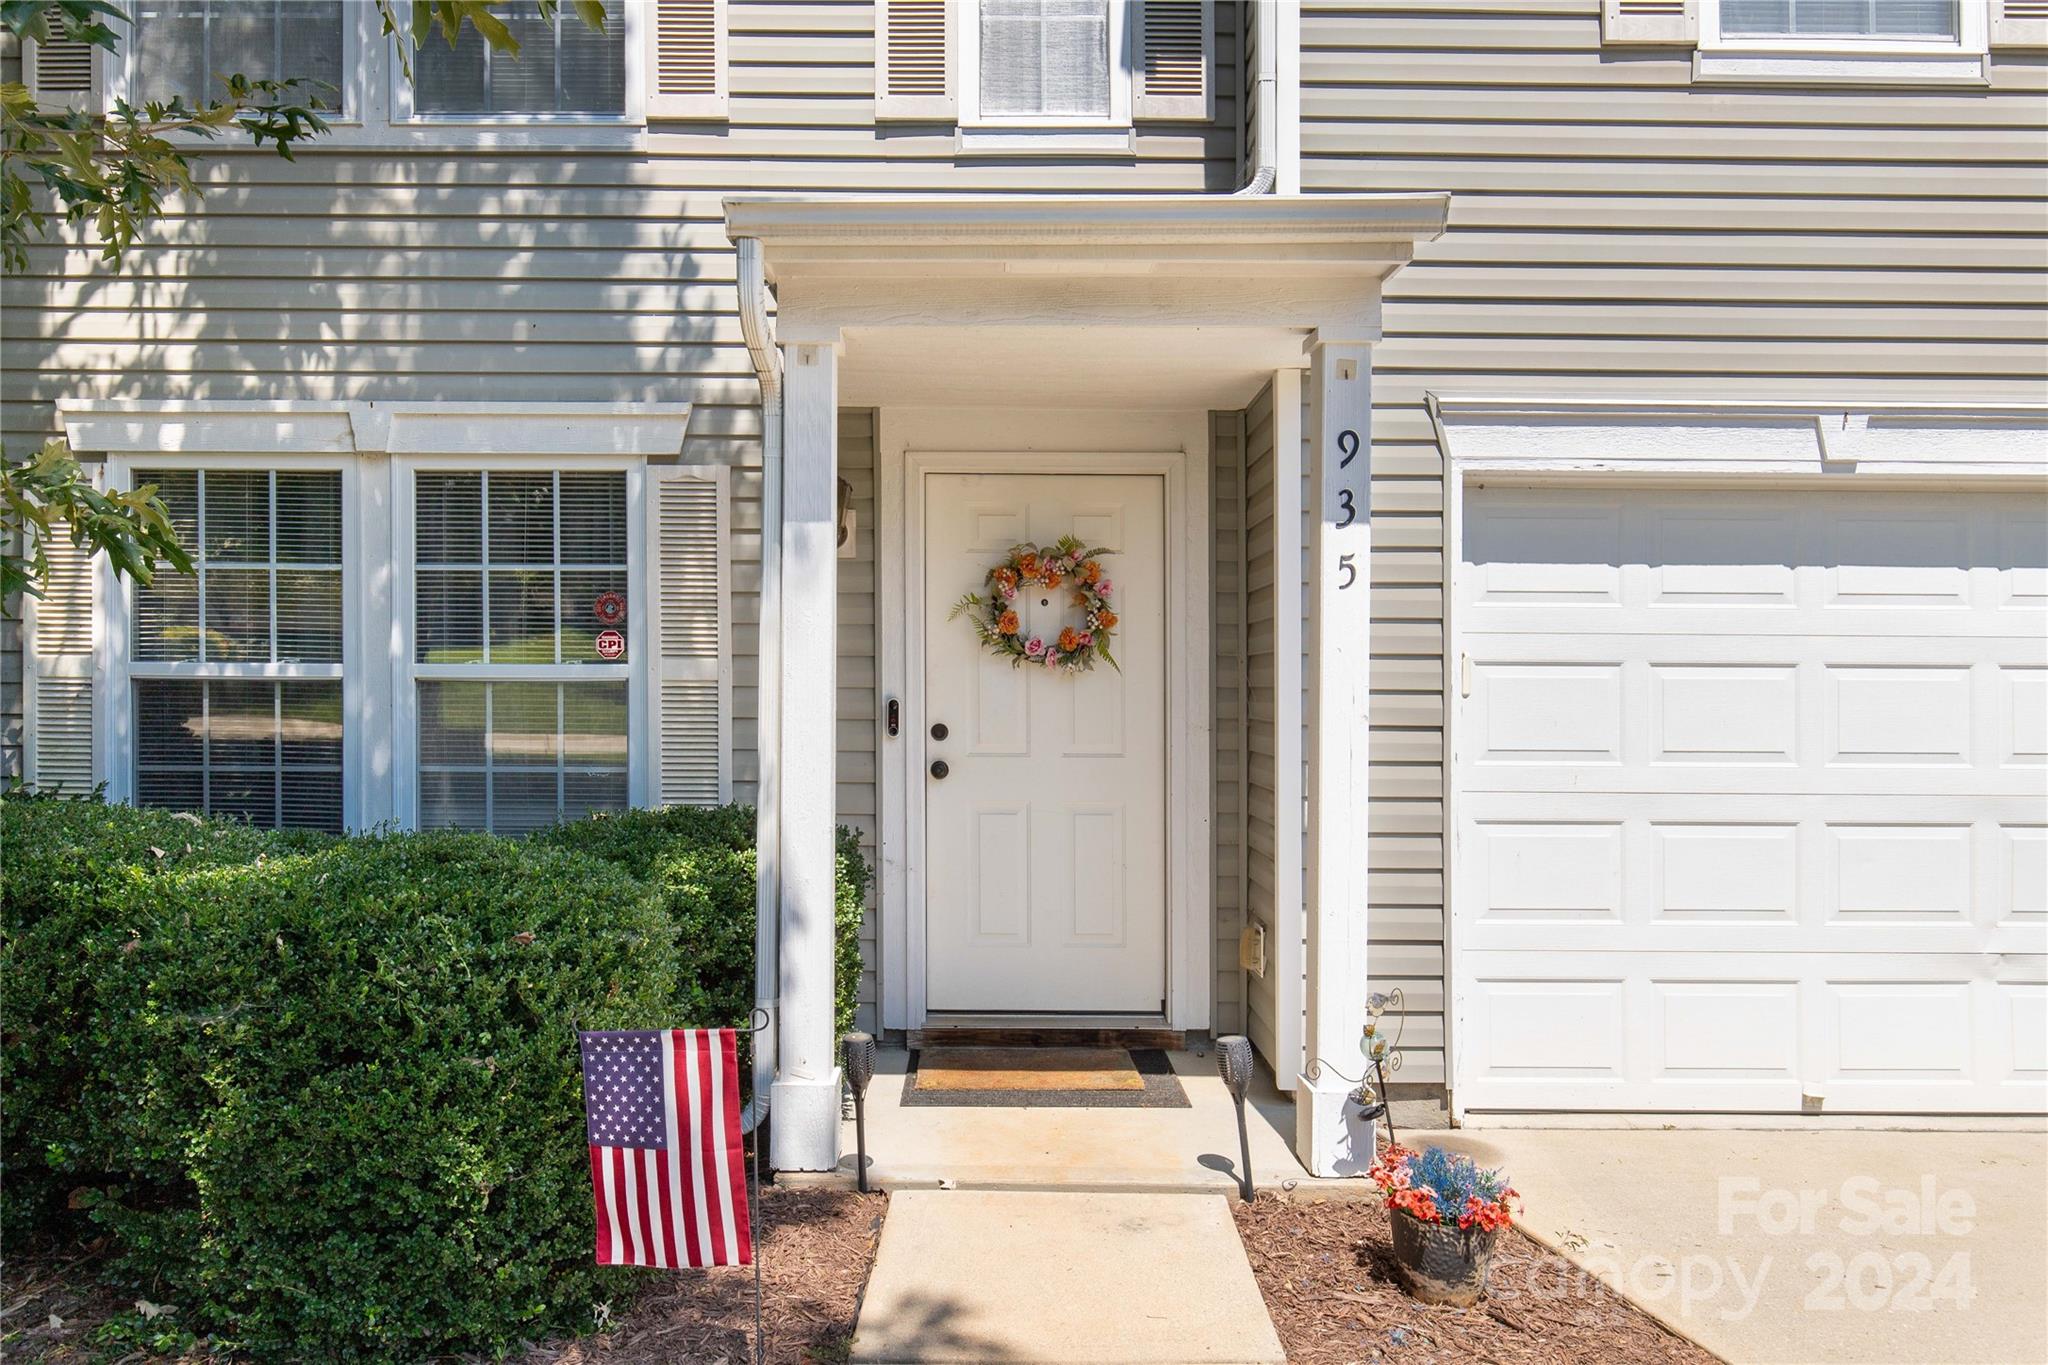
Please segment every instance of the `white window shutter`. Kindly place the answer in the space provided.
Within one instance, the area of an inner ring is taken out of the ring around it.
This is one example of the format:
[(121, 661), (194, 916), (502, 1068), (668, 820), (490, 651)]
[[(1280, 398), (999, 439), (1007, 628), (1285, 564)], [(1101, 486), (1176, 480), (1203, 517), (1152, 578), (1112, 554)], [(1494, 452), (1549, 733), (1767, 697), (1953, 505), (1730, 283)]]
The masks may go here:
[(1989, 43), (1992, 48), (2048, 49), (2048, 0), (1991, 0)]
[(1213, 31), (1209, 5), (1203, 0), (1141, 0), (1138, 8), (1136, 76), (1132, 111), (1136, 119), (1209, 120), (1214, 118), (1213, 65)]
[(1698, 0), (1602, 0), (1602, 41), (1610, 45), (1629, 45), (1695, 46), (1699, 37)]
[(728, 0), (648, 0), (640, 15), (645, 31), (646, 113), (648, 120), (717, 120), (729, 116)]
[(48, 19), (50, 41), (40, 42), (25, 37), (22, 50), (23, 78), (33, 98), (42, 106), (92, 110), (98, 109), (98, 79), (102, 60), (99, 49), (91, 43), (65, 38), (61, 21), (53, 12)]
[(92, 556), (72, 545), (68, 526), (54, 525), (47, 551), (50, 571), (43, 598), (24, 595), (24, 774), (28, 784), (39, 790), (73, 796), (89, 794), (101, 776), (95, 753), (94, 695), (95, 634)]
[(876, 0), (876, 118), (883, 121), (955, 121), (958, 116), (958, 63), (951, 0)]
[(728, 537), (727, 472), (723, 467), (653, 466), (649, 468), (647, 563), (651, 566), (650, 618), (655, 672), (651, 706), (656, 800), (659, 805), (718, 805), (730, 799), (731, 700), (730, 595), (726, 549)]

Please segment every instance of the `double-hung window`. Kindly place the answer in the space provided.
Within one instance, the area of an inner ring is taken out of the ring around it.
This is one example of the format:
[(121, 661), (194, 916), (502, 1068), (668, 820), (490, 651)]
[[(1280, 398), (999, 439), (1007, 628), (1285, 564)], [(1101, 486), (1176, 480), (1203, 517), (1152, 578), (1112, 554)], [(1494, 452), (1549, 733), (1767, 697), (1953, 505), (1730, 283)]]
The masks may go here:
[(986, 128), (1047, 129), (1105, 129), (1129, 126), (1133, 113), (1128, 41), (1129, 7), (1120, 0), (974, 0), (967, 8), (963, 32), (967, 78), (962, 123)]
[(629, 804), (630, 671), (639, 662), (629, 623), (634, 541), (629, 510), (637, 499), (628, 470), (418, 469), (413, 473), (412, 656), (420, 826), (467, 828), (514, 835)]
[(273, 80), (302, 79), (319, 83), (300, 92), (349, 114), (347, 58), (349, 20), (343, 0), (142, 0), (134, 6), (131, 41), (123, 45), (128, 65), (127, 97), (136, 107), (182, 95), (189, 106), (221, 99), (227, 94), (222, 78), (231, 75)]
[(339, 832), (343, 823), (343, 473), (336, 469), (143, 467), (133, 473), (134, 485), (154, 484), (196, 566), (191, 577), (163, 569), (152, 584), (135, 589), (127, 642), (129, 731), (132, 737), (132, 787), (136, 803), (238, 817), (267, 828), (298, 826)]
[(623, 5), (611, 5), (603, 32), (590, 28), (566, 3), (545, 18), (533, 0), (522, 0), (496, 12), (520, 45), (516, 53), (494, 50), (472, 26), (465, 25), (452, 48), (438, 32), (429, 36), (414, 55), (410, 110), (415, 116), (485, 118), (512, 116), (623, 116), (627, 110), (626, 18)]
[(1698, 0), (1700, 29), (1694, 74), (1700, 79), (1817, 84), (1907, 82), (1982, 82), (1986, 78), (1990, 11), (1984, 0)]
[(1959, 36), (1958, 0), (1720, 0), (1720, 33), (1727, 38), (1776, 39), (1861, 39), (1954, 42)]

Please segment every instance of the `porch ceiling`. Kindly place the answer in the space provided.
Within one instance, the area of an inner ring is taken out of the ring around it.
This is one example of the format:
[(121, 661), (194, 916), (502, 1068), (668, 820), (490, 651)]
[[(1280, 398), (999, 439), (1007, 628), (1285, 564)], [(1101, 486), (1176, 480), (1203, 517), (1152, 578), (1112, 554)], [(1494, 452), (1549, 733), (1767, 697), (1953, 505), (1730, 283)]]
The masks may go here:
[(1169, 408), (1242, 406), (1274, 369), (1303, 364), (1306, 335), (1375, 339), (1383, 279), (1442, 230), (1449, 197), (1439, 194), (1293, 197), (1176, 196), (856, 197), (741, 196), (725, 201), (729, 237), (757, 240), (777, 299), (777, 332), (784, 343), (844, 342), (839, 384), (845, 401), (857, 404), (978, 404)]

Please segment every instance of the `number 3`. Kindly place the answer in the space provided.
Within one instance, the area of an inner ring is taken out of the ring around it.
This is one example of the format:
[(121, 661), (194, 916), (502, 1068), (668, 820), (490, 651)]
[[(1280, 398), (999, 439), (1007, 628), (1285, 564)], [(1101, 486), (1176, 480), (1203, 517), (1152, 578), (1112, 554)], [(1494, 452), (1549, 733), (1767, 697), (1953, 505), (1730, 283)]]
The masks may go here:
[(1339, 489), (1338, 494), (1339, 503), (1343, 514), (1343, 519), (1337, 523), (1338, 528), (1349, 527), (1356, 519), (1356, 513), (1354, 495), (1350, 489)]

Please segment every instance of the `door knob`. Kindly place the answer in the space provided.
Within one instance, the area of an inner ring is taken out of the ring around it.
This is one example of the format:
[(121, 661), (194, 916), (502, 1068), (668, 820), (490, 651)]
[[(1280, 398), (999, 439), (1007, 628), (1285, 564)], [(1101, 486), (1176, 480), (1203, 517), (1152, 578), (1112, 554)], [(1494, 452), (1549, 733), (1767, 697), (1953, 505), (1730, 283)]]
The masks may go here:
[(935, 760), (930, 766), (929, 771), (934, 778), (942, 780), (948, 776), (950, 769), (945, 760)]
[(944, 722), (933, 723), (930, 729), (931, 737), (935, 740), (943, 741), (949, 736), (949, 728)]

